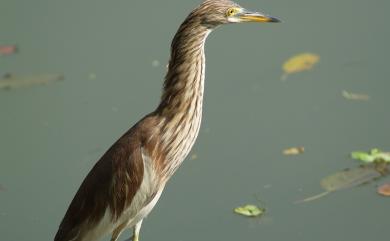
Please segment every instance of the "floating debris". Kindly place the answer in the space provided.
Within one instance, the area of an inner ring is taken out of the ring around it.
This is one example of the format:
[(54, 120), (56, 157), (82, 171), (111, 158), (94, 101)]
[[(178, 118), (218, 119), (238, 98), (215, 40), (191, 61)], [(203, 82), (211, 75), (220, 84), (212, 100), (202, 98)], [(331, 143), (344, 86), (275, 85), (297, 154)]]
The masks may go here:
[(390, 183), (386, 183), (378, 187), (377, 192), (379, 194), (383, 196), (388, 196), (386, 197), (390, 196)]
[(390, 152), (383, 152), (376, 148), (372, 149), (371, 148), (370, 152), (366, 152), (358, 151), (351, 152), (351, 158), (361, 161), (365, 163), (369, 163), (378, 162), (382, 161), (390, 163)]
[(250, 217), (256, 217), (261, 215), (264, 214), (265, 210), (264, 208), (260, 208), (255, 205), (249, 204), (248, 205), (237, 207), (234, 210), (235, 213), (245, 216)]
[(281, 80), (286, 80), (288, 76), (289, 75), (293, 73), (302, 72), (300, 71), (310, 70), (320, 59), (319, 55), (318, 55), (311, 53), (303, 53), (294, 56), (287, 60), (283, 65), (283, 69), (284, 73), (281, 78)]
[(304, 147), (302, 146), (300, 147), (296, 147), (288, 148), (284, 150), (283, 149), (283, 154), (286, 155), (296, 155), (304, 153)]
[(0, 184), (0, 191), (5, 191), (6, 190), (5, 187)]
[(365, 166), (361, 166), (357, 168), (347, 169), (340, 172), (333, 174), (322, 179), (320, 183), (321, 187), (328, 191), (335, 191), (353, 187), (353, 186), (357, 186), (379, 177), (382, 175), (374, 168), (372, 168)]
[(371, 97), (365, 94), (352, 93), (344, 90), (342, 92), (342, 96), (346, 99), (351, 100), (353, 100), (368, 101), (370, 98)]
[(19, 50), (18, 49), (16, 45), (0, 45), (0, 56), (3, 55), (10, 55), (15, 53)]
[(316, 200), (325, 196), (332, 192), (354, 187), (368, 183), (379, 178), (388, 174), (387, 164), (383, 162), (379, 163), (362, 165), (356, 168), (348, 169), (344, 170), (328, 176), (322, 179), (320, 183), (321, 187), (326, 191), (316, 195), (312, 196), (296, 202), (298, 203), (307, 202)]
[(36, 85), (43, 85), (62, 80), (64, 79), (63, 75), (57, 74), (43, 74), (39, 75), (19, 76), (11, 74), (7, 74), (1, 79), (0, 80), (0, 89), (9, 89), (24, 88)]

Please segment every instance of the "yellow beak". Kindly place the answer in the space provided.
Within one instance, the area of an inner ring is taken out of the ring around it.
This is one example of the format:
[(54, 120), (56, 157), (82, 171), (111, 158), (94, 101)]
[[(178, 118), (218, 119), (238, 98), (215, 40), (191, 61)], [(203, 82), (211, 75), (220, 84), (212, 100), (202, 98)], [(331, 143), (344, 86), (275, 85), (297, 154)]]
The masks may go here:
[(282, 22), (277, 18), (260, 13), (256, 12), (243, 12), (238, 15), (238, 18), (243, 22)]

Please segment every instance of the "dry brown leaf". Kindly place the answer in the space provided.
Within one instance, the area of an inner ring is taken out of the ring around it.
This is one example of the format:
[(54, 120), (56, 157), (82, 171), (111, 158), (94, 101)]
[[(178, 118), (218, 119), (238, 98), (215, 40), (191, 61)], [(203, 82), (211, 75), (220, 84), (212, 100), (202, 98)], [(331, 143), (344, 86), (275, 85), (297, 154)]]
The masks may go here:
[(383, 196), (390, 196), (390, 183), (386, 183), (378, 187), (377, 192), (379, 194)]
[(287, 60), (283, 65), (283, 69), (284, 73), (280, 79), (285, 80), (288, 76), (290, 74), (299, 72), (311, 69), (320, 59), (319, 55), (318, 55), (311, 53), (303, 53), (294, 56)]

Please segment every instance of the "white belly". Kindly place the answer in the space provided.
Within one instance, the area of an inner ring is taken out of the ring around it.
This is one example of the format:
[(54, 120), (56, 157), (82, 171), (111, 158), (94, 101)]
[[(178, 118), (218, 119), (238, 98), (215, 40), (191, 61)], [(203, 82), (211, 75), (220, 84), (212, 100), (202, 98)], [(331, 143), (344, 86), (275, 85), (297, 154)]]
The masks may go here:
[[(155, 195), (151, 201), (146, 205), (139, 210), (136, 215), (132, 215), (133, 211), (131, 207), (127, 210), (125, 211), (123, 216), (123, 220), (128, 220), (127, 223), (126, 227), (129, 228), (135, 227), (134, 226), (134, 225), (146, 217), (151, 211), (156, 204), (160, 197), (163, 190), (163, 188), (161, 188)], [(120, 220), (122, 219), (122, 215), (119, 219)]]
[(112, 222), (110, 209), (107, 209), (104, 216), (98, 224), (85, 235), (81, 241), (97, 241), (101, 239), (106, 236), (110, 235), (115, 229), (117, 227), (125, 222), (127, 223), (125, 228), (130, 228), (134, 227), (136, 223), (137, 223), (143, 219), (148, 215), (155, 205), (160, 197), (163, 190), (163, 188), (161, 188), (150, 202), (139, 210), (135, 215), (133, 215), (134, 211), (135, 211), (132, 204), (119, 218), (117, 222)]
[(159, 184), (154, 171), (151, 160), (147, 154), (142, 151), (142, 155), (144, 163), (144, 173), (142, 182), (140, 187), (133, 199), (130, 206), (126, 209), (124, 211), (114, 223), (112, 220), (112, 216), (111, 212), (108, 207), (104, 216), (97, 225), (86, 234), (81, 241), (97, 241), (101, 239), (101, 238), (110, 234), (118, 227), (123, 224), (127, 224), (124, 226), (127, 228), (132, 228), (137, 223), (147, 216), (156, 204), (161, 195), (164, 188), (164, 184)]

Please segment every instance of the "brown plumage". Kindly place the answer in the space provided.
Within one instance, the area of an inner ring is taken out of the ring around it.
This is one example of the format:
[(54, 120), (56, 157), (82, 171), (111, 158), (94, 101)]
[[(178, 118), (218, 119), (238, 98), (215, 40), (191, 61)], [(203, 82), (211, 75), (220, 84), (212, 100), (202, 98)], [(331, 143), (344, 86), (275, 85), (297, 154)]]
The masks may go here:
[(133, 240), (138, 240), (139, 232), (143, 218), (150, 212), (157, 201), (166, 183), (188, 154), (196, 139), (200, 126), (202, 111), (205, 66), (204, 47), (204, 42), (211, 30), (222, 24), (233, 22), (275, 22), (277, 19), (258, 13), (249, 12), (229, 0), (206, 0), (191, 13), (181, 25), (172, 42), (168, 71), (166, 75), (160, 104), (155, 111), (147, 115), (116, 141), (95, 165), (84, 180), (72, 201), (61, 223), (54, 241), (88, 241), (97, 240), (106, 235), (112, 233), (112, 241), (116, 240), (124, 229), (134, 227)]

